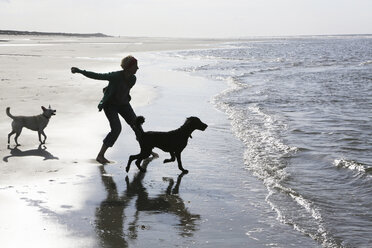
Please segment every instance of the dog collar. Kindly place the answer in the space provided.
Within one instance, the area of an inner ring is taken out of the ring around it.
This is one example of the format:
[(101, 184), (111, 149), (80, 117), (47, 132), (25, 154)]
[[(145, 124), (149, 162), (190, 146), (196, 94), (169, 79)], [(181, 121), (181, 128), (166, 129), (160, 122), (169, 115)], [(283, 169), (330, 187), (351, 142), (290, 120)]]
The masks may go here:
[(43, 112), (43, 116), (47, 119), (50, 119), (51, 117), (46, 116)]

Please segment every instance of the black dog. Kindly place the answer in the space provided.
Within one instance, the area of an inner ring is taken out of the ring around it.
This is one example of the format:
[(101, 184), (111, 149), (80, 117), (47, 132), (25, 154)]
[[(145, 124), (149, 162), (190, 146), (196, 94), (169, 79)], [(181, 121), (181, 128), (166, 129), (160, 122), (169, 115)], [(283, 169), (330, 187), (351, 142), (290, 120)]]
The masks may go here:
[(189, 138), (194, 130), (199, 130), (203, 131), (209, 126), (202, 122), (199, 118), (195, 117), (191, 117), (187, 118), (184, 124), (179, 128), (175, 130), (167, 132), (155, 132), (151, 131), (145, 132), (143, 131), (142, 126), (145, 120), (143, 116), (139, 116), (136, 120), (135, 126), (136, 134), (138, 140), (140, 144), (141, 151), (139, 154), (130, 156), (127, 165), (126, 170), (128, 173), (132, 161), (136, 160), (135, 164), (136, 164), (139, 170), (145, 172), (146, 170), (140, 166), (142, 160), (148, 158), (151, 154), (153, 148), (157, 147), (166, 152), (170, 152), (171, 158), (169, 159), (165, 159), (163, 163), (173, 162), (177, 157), (178, 167), (183, 173), (188, 173), (188, 170), (185, 170), (182, 166), (181, 157), (181, 153), (186, 146)]

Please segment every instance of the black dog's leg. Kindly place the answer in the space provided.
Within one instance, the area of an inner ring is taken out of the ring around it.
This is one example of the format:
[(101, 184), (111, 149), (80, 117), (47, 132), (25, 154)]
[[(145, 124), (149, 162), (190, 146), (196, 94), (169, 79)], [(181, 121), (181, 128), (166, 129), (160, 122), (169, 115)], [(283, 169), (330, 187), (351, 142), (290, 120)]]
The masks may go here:
[(188, 172), (188, 170), (184, 169), (182, 165), (181, 158), (181, 154), (180, 152), (176, 152), (175, 156), (176, 156), (178, 164), (178, 168), (183, 172), (181, 173), (187, 174)]
[(128, 160), (128, 162), (126, 168), (126, 172), (129, 172), (130, 166), (132, 161), (138, 159), (138, 158), (140, 154), (136, 154), (138, 155), (131, 155)]
[(174, 152), (170, 152), (171, 158), (170, 159), (166, 159), (162, 162), (165, 163), (174, 162), (175, 160), (175, 156)]
[(139, 157), (136, 161), (135, 163), (138, 169), (142, 172), (146, 172), (146, 170), (141, 168), (141, 166), (140, 166), (143, 159), (144, 158)]
[(150, 150), (144, 150), (146, 151), (141, 151), (141, 153), (139, 154), (137, 159), (135, 163), (138, 169), (142, 172), (146, 172), (146, 169), (141, 167), (141, 164), (142, 160), (148, 158), (151, 154), (152, 151)]

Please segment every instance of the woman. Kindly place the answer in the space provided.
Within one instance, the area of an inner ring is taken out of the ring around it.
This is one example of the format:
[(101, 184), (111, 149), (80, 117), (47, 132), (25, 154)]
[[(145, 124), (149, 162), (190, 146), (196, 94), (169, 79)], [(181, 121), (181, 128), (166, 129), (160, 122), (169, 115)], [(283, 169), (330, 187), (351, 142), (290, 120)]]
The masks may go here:
[(121, 131), (121, 123), (119, 117), (119, 113), (124, 119), (128, 125), (134, 128), (133, 126), (136, 116), (130, 104), (131, 97), (130, 96), (130, 90), (134, 85), (136, 81), (136, 77), (135, 75), (138, 69), (137, 60), (132, 56), (128, 56), (122, 59), (121, 66), (123, 70), (107, 73), (98, 73), (87, 71), (74, 67), (70, 68), (72, 73), (79, 73), (89, 78), (99, 80), (106, 80), (110, 82), (104, 90), (104, 95), (98, 106), (100, 112), (103, 109), (110, 124), (111, 130), (105, 138), (96, 159), (99, 163), (104, 164), (111, 162), (105, 158), (105, 153), (108, 148), (113, 146)]

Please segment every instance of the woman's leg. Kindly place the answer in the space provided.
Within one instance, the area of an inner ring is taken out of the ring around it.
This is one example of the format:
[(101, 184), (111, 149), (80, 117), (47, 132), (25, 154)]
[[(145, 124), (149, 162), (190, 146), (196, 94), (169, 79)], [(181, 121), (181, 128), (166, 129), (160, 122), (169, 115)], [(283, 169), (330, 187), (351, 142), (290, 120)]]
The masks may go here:
[(97, 156), (97, 161), (103, 164), (111, 162), (104, 157), (105, 153), (108, 148), (113, 146), (117, 139), (121, 131), (121, 125), (120, 121), (116, 107), (110, 106), (104, 108), (104, 111), (106, 116), (109, 121), (110, 126), (111, 130), (107, 135), (103, 141), (103, 144)]
[(123, 117), (126, 122), (133, 130), (134, 132), (134, 126), (136, 118), (137, 117), (133, 109), (130, 104), (125, 105), (121, 106), (120, 107), (119, 114)]
[(105, 155), (105, 153), (108, 148), (108, 146), (103, 143), (101, 148), (97, 156), (96, 161), (102, 164), (106, 164), (111, 162), (104, 157)]

